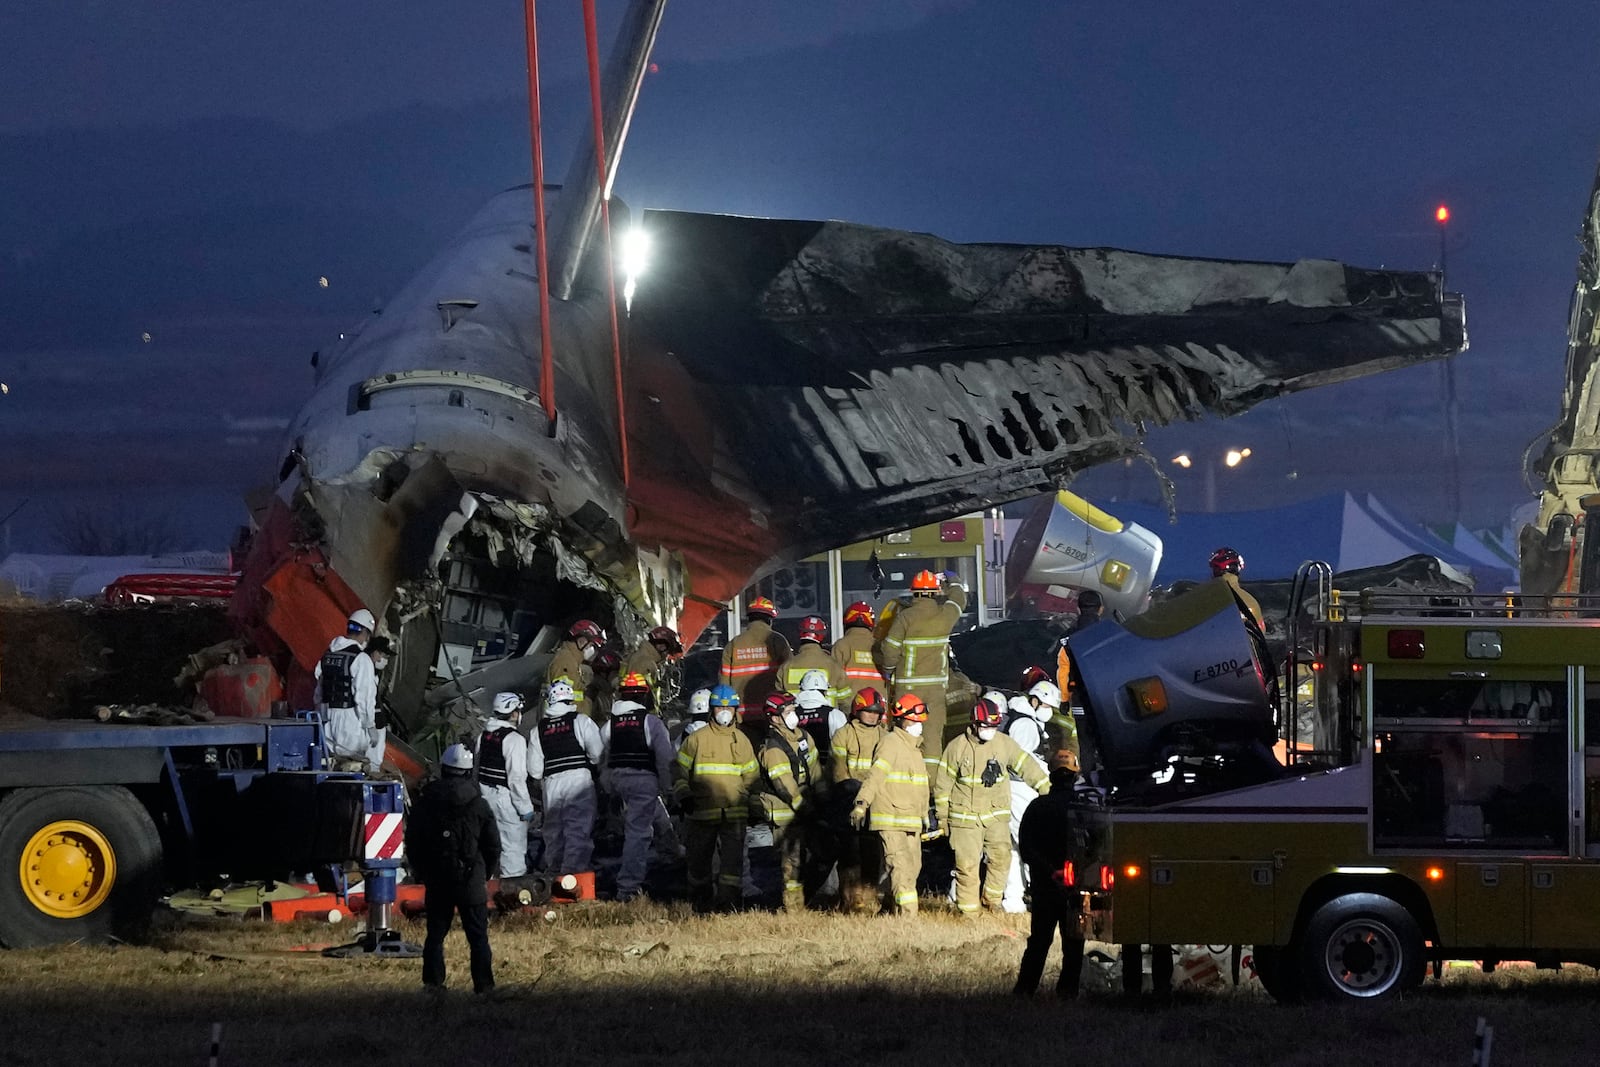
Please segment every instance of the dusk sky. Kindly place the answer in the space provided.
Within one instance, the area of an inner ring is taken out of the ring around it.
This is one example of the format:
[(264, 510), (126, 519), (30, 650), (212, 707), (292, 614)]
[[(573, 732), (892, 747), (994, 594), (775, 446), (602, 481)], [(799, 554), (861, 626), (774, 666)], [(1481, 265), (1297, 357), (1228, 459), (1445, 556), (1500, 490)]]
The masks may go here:
[[(1321, 256), (1367, 266), (1430, 268), (1439, 256), (1434, 206), (1450, 204), (1449, 287), (1466, 295), (1471, 350), (1457, 360), (1464, 522), (1497, 526), (1531, 496), (1521, 476), (1523, 450), (1558, 417), (1568, 303), (1600, 134), (1600, 79), (1582, 10), (1553, 2), (1271, 4), (910, 0), (719, 3), (671, 0), (615, 189), (628, 205), (859, 222), (929, 232), (954, 240), (1102, 245), (1187, 255), (1282, 260)], [(0, 548), (48, 550), (53, 514), (92, 498), (171, 509), (190, 543), (220, 548), (243, 517), (241, 494), (275, 474), (281, 429), (311, 388), (310, 354), (381, 302), (495, 191), (529, 180), (521, 5), (510, 0), (242, 4), (83, 0), (0, 8), (0, 346), (0, 518), (20, 505)], [(1250, 445), (1252, 460), (1218, 479), (1221, 508), (1260, 507), (1342, 489), (1375, 493), (1415, 520), (1452, 518), (1441, 368), (1427, 366), (1267, 404), (1241, 418), (1175, 427), (1151, 436), (1154, 458)], [(549, 172), (559, 181), (577, 123), (587, 120), (577, 0), (542, 3)], [(1074, 487), (1115, 511), (1113, 497), (1154, 498), (1157, 480), (1141, 466), (1091, 472)], [(1204, 507), (1198, 474), (1179, 478), (1179, 507)], [(608, 46), (621, 0), (602, 0)]]

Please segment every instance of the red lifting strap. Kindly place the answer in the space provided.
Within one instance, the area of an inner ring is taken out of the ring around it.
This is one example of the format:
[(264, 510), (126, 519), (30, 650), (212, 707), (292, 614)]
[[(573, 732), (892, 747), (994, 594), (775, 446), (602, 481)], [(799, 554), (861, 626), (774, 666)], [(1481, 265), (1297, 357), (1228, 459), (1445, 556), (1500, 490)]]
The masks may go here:
[(553, 423), (556, 417), (547, 263), (546, 222), (544, 196), (544, 175), (535, 0), (524, 0), (530, 107), (530, 121), (533, 169), (534, 215), (536, 242), (541, 347), (540, 394), (543, 408), (548, 420)]

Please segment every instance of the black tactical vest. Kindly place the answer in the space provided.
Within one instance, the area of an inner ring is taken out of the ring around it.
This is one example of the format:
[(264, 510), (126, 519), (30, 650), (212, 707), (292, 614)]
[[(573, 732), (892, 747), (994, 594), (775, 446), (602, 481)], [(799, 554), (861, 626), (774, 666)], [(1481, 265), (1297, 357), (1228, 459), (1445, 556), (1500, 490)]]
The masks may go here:
[(355, 659), (362, 652), (357, 646), (327, 651), (320, 661), (322, 703), (329, 708), (351, 708), (355, 706), (353, 678), (353, 666)]
[(643, 710), (613, 714), (610, 719), (610, 741), (608, 762), (610, 768), (656, 771), (654, 758), (648, 743), (646, 719), (649, 713)]
[(556, 718), (545, 718), (540, 721), (538, 730), (544, 762), (544, 776), (548, 776), (565, 771), (589, 769), (590, 765), (587, 755), (576, 737), (575, 726), (576, 712)]
[(485, 733), (480, 743), (478, 757), (478, 779), (481, 784), (496, 786), (507, 786), (509, 782), (503, 746), (504, 739), (515, 731), (515, 727), (505, 726)]

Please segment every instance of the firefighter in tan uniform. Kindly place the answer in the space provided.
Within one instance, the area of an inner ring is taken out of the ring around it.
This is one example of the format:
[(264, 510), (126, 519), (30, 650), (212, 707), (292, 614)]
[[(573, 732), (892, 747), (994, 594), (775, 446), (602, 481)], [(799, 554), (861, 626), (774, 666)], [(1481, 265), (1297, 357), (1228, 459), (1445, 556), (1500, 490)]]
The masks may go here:
[[(849, 700), (867, 686), (887, 692), (888, 686), (877, 664), (874, 634), (876, 622), (871, 606), (862, 600), (850, 604), (843, 616), (844, 634), (833, 645), (831, 651), (832, 658), (843, 670), (850, 688)], [(849, 703), (841, 702), (835, 705), (843, 710)]]
[(597, 710), (584, 691), (594, 680), (592, 664), (606, 642), (605, 630), (589, 619), (579, 619), (570, 626), (565, 637), (557, 646), (546, 672), (546, 687), (564, 677), (572, 687), (578, 712), (593, 719), (597, 717)]
[(799, 628), (799, 644), (793, 655), (784, 664), (780, 672), (778, 689), (791, 694), (798, 694), (802, 679), (811, 670), (821, 670), (828, 677), (829, 685), (827, 692), (830, 706), (841, 709), (847, 708), (854, 694), (844, 670), (823, 647), (828, 637), (826, 621), (814, 615), (803, 618)]
[(1241, 609), (1251, 617), (1259, 628), (1264, 626), (1260, 603), (1249, 593), (1242, 588), (1239, 577), (1244, 569), (1244, 561), (1242, 555), (1232, 548), (1224, 546), (1217, 549), (1211, 556), (1209, 564), (1214, 580), (1220, 580), (1230, 587), (1237, 602), (1241, 604)]
[(917, 884), (922, 864), (922, 842), (928, 814), (930, 793), (926, 765), (923, 760), (921, 735), (928, 716), (925, 704), (914, 694), (908, 694), (896, 703), (893, 713), (894, 728), (884, 736), (871, 770), (856, 797), (850, 816), (852, 826), (859, 830), (863, 824), (878, 834), (882, 844), (893, 909), (901, 915), (916, 915), (918, 908)]
[(750, 796), (760, 779), (755, 751), (734, 721), (740, 700), (731, 687), (719, 685), (711, 694), (712, 723), (684, 737), (673, 767), (673, 798), (685, 816), (687, 879), (691, 901), (697, 913), (711, 910), (713, 904), (712, 871), (717, 868), (714, 903), (719, 910), (734, 910), (742, 895), (744, 849)]
[(911, 584), (913, 598), (910, 604), (897, 610), (879, 648), (879, 662), (891, 682), (893, 700), (912, 692), (923, 700), (929, 712), (923, 741), (925, 757), (930, 764), (936, 762), (943, 746), (947, 714), (946, 701), (949, 667), (949, 636), (966, 607), (967, 596), (963, 586), (951, 582), (940, 599), (941, 582), (932, 572), (924, 570), (915, 576)]
[(825, 785), (819, 753), (814, 739), (801, 727), (794, 697), (782, 692), (773, 692), (765, 701), (769, 729), (758, 754), (764, 785), (759, 801), (762, 816), (773, 828), (774, 847), (780, 863), (783, 883), (782, 906), (786, 912), (804, 911), (806, 893), (801, 871), (807, 855), (811, 827), (820, 807), (820, 794)]
[(776, 687), (779, 670), (790, 657), (791, 649), (786, 639), (771, 627), (777, 616), (777, 607), (766, 597), (755, 597), (747, 608), (744, 631), (727, 643), (723, 654), (720, 679), (722, 685), (731, 686), (739, 696), (742, 720), (764, 730), (764, 700)]
[[(831, 775), (836, 803), (850, 806), (871, 771), (886, 733), (882, 726), (885, 708), (880, 691), (869, 687), (857, 694), (852, 703), (850, 721), (833, 734)], [(847, 911), (871, 909), (882, 873), (882, 841), (872, 832), (841, 827), (838, 862), (842, 908)]]
[(1003, 703), (988, 693), (975, 704), (972, 726), (947, 744), (937, 767), (933, 788), (933, 804), (938, 826), (947, 828), (955, 858), (955, 888), (957, 909), (968, 917), (979, 910), (980, 865), (986, 853), (989, 860), (989, 876), (982, 886), (983, 905), (998, 912), (1011, 857), (1010, 821), (1011, 793), (1008, 771), (1016, 774), (1040, 795), (1049, 792), (1048, 776), (1036, 760), (999, 729), (1004, 716)]
[(662, 714), (664, 698), (661, 688), (664, 674), (669, 663), (681, 656), (683, 650), (679, 636), (672, 627), (658, 626), (649, 631), (644, 641), (623, 660), (620, 675), (625, 677), (631, 674), (640, 674), (649, 682), (654, 709), (657, 714)]

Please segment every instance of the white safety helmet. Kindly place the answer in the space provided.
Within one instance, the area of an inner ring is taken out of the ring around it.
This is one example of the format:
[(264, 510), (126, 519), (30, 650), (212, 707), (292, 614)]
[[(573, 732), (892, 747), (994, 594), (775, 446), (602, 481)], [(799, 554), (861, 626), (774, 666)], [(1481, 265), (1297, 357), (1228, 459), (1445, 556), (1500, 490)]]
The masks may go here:
[(690, 718), (703, 719), (709, 717), (711, 692), (709, 688), (701, 688), (694, 691), (690, 696), (688, 702), (688, 714)]
[(828, 676), (824, 671), (817, 669), (812, 669), (805, 672), (800, 679), (799, 686), (799, 691), (816, 690), (826, 692), (829, 688), (829, 681)]
[(519, 712), (524, 709), (525, 703), (524, 698), (519, 694), (513, 692), (505, 691), (497, 694), (494, 698), (492, 707), (495, 715), (503, 718)]
[(545, 713), (547, 717), (557, 717), (576, 711), (576, 701), (574, 689), (570, 681), (565, 678), (559, 678), (551, 683), (547, 691)]
[(441, 757), (441, 764), (443, 768), (459, 771), (470, 771), (473, 767), (473, 755), (463, 744), (457, 743), (451, 745), (445, 749)]
[(376, 630), (376, 622), (372, 613), (365, 608), (360, 608), (351, 613), (348, 618), (348, 622), (352, 628), (359, 627), (370, 632)]
[(1058, 686), (1054, 683), (1047, 680), (1040, 680), (1029, 690), (1028, 695), (1040, 701), (1040, 706), (1037, 710), (1036, 715), (1041, 721), (1048, 721), (1051, 715), (1061, 707), (1061, 695)]
[(826, 672), (816, 669), (805, 671), (800, 680), (795, 703), (802, 709), (813, 710), (832, 706), (829, 697), (829, 679)]

